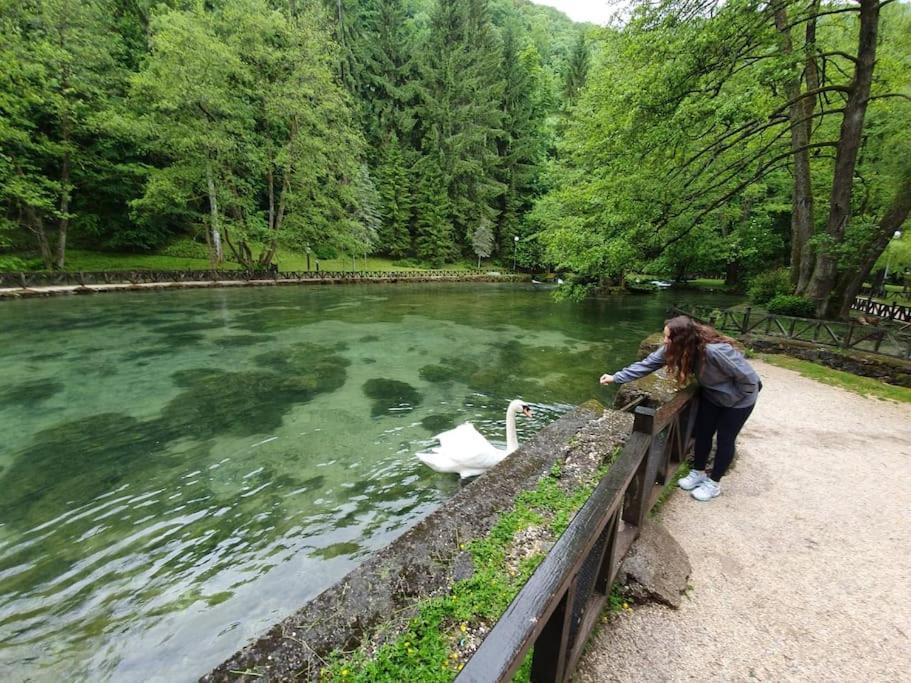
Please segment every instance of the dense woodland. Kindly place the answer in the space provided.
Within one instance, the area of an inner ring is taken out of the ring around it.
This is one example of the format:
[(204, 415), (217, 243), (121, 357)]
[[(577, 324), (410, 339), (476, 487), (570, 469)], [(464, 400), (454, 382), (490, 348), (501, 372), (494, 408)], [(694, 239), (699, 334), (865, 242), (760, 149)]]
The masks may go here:
[(579, 290), (633, 272), (723, 274), (734, 285), (779, 266), (783, 289), (811, 300), (822, 316), (846, 315), (846, 306), (873, 270), (909, 266), (908, 236), (895, 238), (911, 209), (911, 6), (898, 1), (798, 2), (676, 0), (638, 5), (626, 25), (608, 28), (574, 24), (552, 9), (517, 0), (0, 0), (0, 255), (31, 253), (47, 268), (66, 268), (67, 246), (155, 252), (192, 237), (215, 268), (226, 259), (250, 268), (268, 267), (279, 247), (322, 254), (376, 254), (431, 264), (486, 258), (572, 272)]

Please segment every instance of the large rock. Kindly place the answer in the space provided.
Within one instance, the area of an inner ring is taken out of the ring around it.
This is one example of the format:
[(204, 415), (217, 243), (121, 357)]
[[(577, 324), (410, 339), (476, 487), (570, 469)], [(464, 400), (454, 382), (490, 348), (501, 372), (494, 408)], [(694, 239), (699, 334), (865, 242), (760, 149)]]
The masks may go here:
[(617, 580), (626, 585), (626, 592), (636, 599), (656, 601), (676, 609), (681, 605), (681, 597), (687, 586), (687, 582), (692, 570), (688, 557), (680, 545), (661, 524), (648, 519), (642, 529), (640, 536), (631, 547), (621, 565)]

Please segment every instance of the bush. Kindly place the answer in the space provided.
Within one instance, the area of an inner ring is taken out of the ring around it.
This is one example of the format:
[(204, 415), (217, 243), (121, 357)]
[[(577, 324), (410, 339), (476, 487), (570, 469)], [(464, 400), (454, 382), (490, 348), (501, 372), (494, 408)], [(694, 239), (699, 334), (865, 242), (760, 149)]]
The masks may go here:
[(779, 294), (770, 300), (767, 305), (767, 309), (771, 313), (809, 318), (815, 317), (816, 306), (814, 301), (800, 296), (785, 294)]
[(321, 245), (313, 248), (313, 254), (315, 254), (316, 258), (323, 260), (331, 260), (340, 258), (338, 249), (330, 245)]
[(43, 262), (39, 259), (27, 259), (9, 255), (0, 255), (0, 272), (16, 272), (42, 270), (43, 266)]
[(793, 289), (788, 270), (783, 268), (757, 274), (750, 281), (747, 291), (748, 298), (755, 304), (765, 304), (780, 295), (790, 295)]
[(208, 259), (208, 248), (206, 244), (197, 242), (191, 239), (183, 239), (173, 242), (159, 251), (160, 255), (172, 257), (202, 259)]

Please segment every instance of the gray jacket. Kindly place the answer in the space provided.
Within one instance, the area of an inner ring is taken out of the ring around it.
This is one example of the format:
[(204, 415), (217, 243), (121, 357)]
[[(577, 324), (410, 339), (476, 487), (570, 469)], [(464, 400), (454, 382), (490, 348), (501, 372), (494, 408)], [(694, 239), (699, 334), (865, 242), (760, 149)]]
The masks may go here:
[[(705, 361), (697, 367), (696, 375), (702, 390), (702, 396), (714, 404), (722, 407), (743, 408), (750, 407), (756, 402), (761, 383), (758, 375), (741, 353), (727, 343), (713, 343), (706, 346)], [(625, 368), (614, 374), (614, 383), (623, 384), (643, 377), (661, 368), (666, 365), (665, 347), (663, 346), (644, 359)]]

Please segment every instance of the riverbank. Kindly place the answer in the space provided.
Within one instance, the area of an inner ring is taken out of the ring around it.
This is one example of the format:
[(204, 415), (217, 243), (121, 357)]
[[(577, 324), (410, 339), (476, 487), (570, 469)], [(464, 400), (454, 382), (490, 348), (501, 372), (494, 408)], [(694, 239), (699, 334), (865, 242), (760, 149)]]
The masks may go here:
[(867, 398), (804, 378), (792, 371), (756, 361), (766, 388), (740, 439), (737, 465), (724, 481), (724, 494), (705, 505), (682, 493), (674, 494), (661, 513), (662, 522), (688, 553), (693, 569), (690, 589), (679, 611), (648, 604), (615, 616), (591, 644), (576, 677), (581, 683), (636, 680), (646, 670), (652, 680), (686, 680), (706, 677), (729, 680), (897, 680), (903, 677), (911, 627), (911, 610), (897, 595), (911, 571), (911, 560), (905, 550), (911, 542), (911, 521), (906, 514), (911, 498), (906, 483), (911, 472), (911, 406)]
[[(20, 286), (0, 286), (0, 300), (114, 292), (129, 292), (177, 289), (323, 284), (424, 282), (521, 282), (530, 280), (530, 276), (522, 274), (503, 274), (498, 272), (444, 271), (336, 272), (277, 273), (266, 276), (260, 275), (249, 276), (236, 271), (217, 273), (196, 272), (174, 273), (175, 279), (168, 279), (168, 273), (151, 273), (139, 271), (126, 274), (106, 273), (95, 281), (84, 273), (58, 274), (63, 284), (31, 284), (28, 277), (21, 278)], [(16, 282), (16, 274), (0, 274), (0, 285)]]

